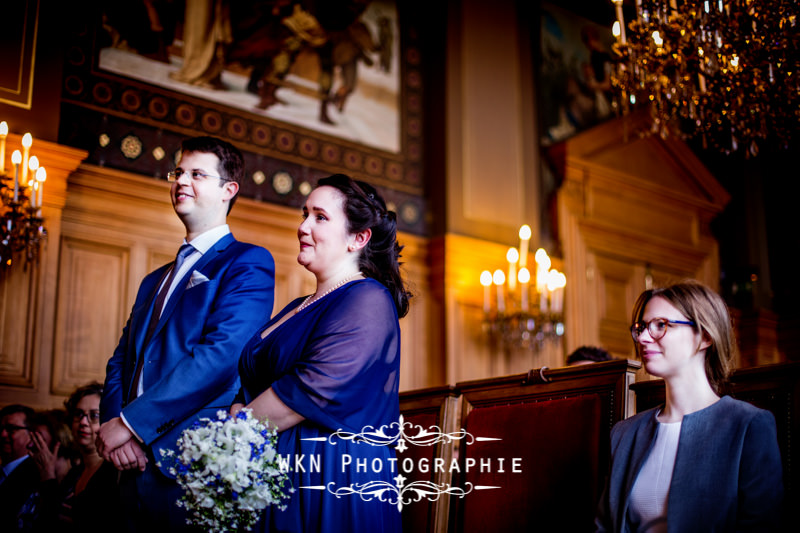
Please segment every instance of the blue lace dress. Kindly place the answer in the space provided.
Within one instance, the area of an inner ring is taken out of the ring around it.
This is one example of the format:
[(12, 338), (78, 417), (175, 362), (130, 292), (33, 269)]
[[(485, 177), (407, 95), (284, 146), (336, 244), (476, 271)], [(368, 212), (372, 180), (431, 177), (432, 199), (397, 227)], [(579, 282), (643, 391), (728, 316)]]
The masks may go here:
[[(270, 387), (285, 404), (305, 418), (303, 422), (279, 434), (278, 453), (289, 460), (291, 485), (295, 488), (284, 511), (268, 508), (260, 525), (263, 531), (317, 532), (394, 532), (402, 529), (397, 505), (348, 490), (383, 482), (394, 486), (397, 473), (394, 447), (331, 437), (338, 430), (357, 434), (397, 422), (399, 417), (399, 396), (400, 330), (395, 306), (387, 289), (374, 279), (351, 281), (292, 316), (262, 340), (261, 332), (298, 307), (300, 299), (292, 302), (256, 333), (243, 350), (239, 365), (242, 387), (238, 400), (247, 403)], [(387, 490), (383, 495), (396, 501), (396, 495)], [(306, 440), (320, 437), (324, 440)]]

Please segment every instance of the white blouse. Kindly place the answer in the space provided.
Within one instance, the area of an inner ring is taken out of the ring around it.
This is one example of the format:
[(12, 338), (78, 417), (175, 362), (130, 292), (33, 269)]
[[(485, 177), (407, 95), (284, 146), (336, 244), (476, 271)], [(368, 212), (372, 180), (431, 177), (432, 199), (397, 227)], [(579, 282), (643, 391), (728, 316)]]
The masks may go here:
[(659, 423), (655, 442), (637, 477), (630, 494), (628, 510), (628, 520), (632, 531), (651, 533), (667, 532), (667, 504), (670, 485), (676, 457), (681, 427), (681, 422), (669, 423)]

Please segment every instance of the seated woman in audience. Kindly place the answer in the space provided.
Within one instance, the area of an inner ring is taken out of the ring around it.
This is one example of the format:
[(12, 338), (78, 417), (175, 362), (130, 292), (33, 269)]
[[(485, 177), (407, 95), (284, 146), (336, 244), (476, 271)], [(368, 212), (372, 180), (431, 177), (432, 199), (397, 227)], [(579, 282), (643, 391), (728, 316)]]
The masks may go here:
[(73, 459), (77, 457), (72, 446), (73, 441), (72, 434), (66, 423), (66, 413), (62, 410), (51, 410), (42, 412), (37, 412), (28, 419), (30, 438), (27, 449), (35, 468), (33, 472), (36, 477), (36, 488), (28, 497), (17, 516), (17, 531), (44, 531), (51, 528), (40, 527), (39, 518), (47, 513), (46, 508), (52, 495), (58, 492), (59, 485), (73, 466)]
[(639, 298), (634, 308), (631, 332), (646, 371), (665, 380), (666, 404), (619, 422), (611, 431), (611, 464), (608, 482), (599, 506), (596, 524), (598, 531), (771, 531), (780, 529), (783, 493), (782, 468), (774, 416), (769, 412), (722, 394), (721, 388), (730, 370), (736, 346), (729, 313), (723, 299), (708, 287), (694, 281), (686, 281), (664, 288), (647, 290)]
[(72, 439), (79, 458), (60, 483), (49, 464), (56, 461), (54, 453), (47, 454), (47, 448), (34, 438), (33, 454), (38, 463), (44, 465), (40, 470), (44, 481), (40, 489), (40, 500), (33, 529), (40, 531), (80, 531), (84, 533), (94, 531), (104, 531), (119, 518), (119, 499), (117, 485), (118, 472), (111, 463), (103, 461), (94, 446), (99, 425), (99, 406), (103, 388), (100, 383), (91, 383), (76, 390), (65, 403), (68, 419), (71, 423)]
[(41, 481), (52, 479), (61, 482), (73, 466), (73, 460), (78, 458), (73, 448), (73, 436), (67, 424), (67, 414), (62, 410), (50, 410), (43, 412), (38, 412), (33, 416), (29, 425), (31, 430), (31, 441), (28, 447), (29, 453), (37, 465)]

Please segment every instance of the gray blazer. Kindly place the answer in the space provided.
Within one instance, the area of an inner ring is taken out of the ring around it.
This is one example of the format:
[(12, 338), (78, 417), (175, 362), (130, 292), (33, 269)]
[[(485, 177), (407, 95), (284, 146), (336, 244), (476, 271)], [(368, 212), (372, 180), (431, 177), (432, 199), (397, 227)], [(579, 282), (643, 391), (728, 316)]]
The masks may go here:
[[(755, 407), (748, 403), (725, 396), (713, 405), (683, 417), (676, 459), (667, 501), (667, 524), (669, 532), (776, 531), (780, 529), (783, 494), (782, 468), (774, 416), (770, 412)], [(656, 418), (659, 407), (638, 414), (615, 425), (611, 433), (611, 464), (607, 483), (598, 508), (596, 531), (630, 532), (627, 516), (630, 491), (654, 443), (658, 424)]]

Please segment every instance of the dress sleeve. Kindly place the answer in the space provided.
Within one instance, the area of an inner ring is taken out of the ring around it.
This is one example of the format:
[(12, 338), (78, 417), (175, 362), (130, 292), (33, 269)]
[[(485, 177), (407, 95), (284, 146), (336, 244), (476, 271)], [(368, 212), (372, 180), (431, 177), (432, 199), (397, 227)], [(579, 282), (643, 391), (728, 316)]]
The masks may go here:
[(396, 421), (398, 405), (400, 340), (398, 319), (393, 302), (387, 290), (380, 283), (367, 281), (352, 284), (331, 295), (337, 297), (328, 302), (302, 349), (302, 353), (288, 372), (272, 384), (273, 390), (285, 404), (304, 417), (333, 431), (340, 429), (357, 433), (368, 425), (378, 426)]
[(783, 492), (783, 471), (778, 443), (775, 419), (770, 411), (760, 411), (751, 421), (746, 431), (739, 474), (739, 503), (737, 531), (781, 531)]

